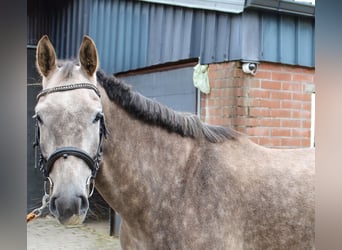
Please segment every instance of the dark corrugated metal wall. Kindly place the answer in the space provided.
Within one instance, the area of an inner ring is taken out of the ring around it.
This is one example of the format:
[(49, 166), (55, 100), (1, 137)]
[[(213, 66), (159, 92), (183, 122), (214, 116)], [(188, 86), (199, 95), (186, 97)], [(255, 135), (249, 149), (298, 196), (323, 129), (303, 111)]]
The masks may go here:
[(313, 19), (300, 17), (281, 15), (278, 16), (274, 15), (261, 15), (262, 30), (260, 33), (263, 35), (262, 40), (262, 44), (261, 59), (266, 61), (279, 62), (287, 64), (295, 64), (307, 66), (314, 66), (315, 57), (314, 48), (314, 24), (312, 20)]
[(27, 17), (28, 27), (28, 34), (27, 45), (36, 45), (42, 35), (47, 34), (54, 45), (59, 58), (72, 58), (77, 56), (78, 47), (80, 44), (84, 35), (89, 33), (89, 21), (90, 1), (74, 0), (49, 1), (39, 0), (28, 0), (28, 13)]
[(28, 44), (35, 44), (42, 34), (47, 33), (56, 46), (56, 50), (60, 58), (76, 57), (78, 49), (84, 34), (89, 34), (95, 41), (99, 50), (101, 67), (109, 73), (114, 73), (136, 69), (159, 64), (200, 57), (201, 63), (205, 64), (233, 60), (266, 61), (314, 67), (314, 18), (251, 10), (246, 10), (241, 14), (234, 14), (194, 9), (135, 1), (108, 0), (94, 1), (83, 1), (79, 0), (65, 1), (52, 7), (40, 0), (31, 0), (28, 17)]

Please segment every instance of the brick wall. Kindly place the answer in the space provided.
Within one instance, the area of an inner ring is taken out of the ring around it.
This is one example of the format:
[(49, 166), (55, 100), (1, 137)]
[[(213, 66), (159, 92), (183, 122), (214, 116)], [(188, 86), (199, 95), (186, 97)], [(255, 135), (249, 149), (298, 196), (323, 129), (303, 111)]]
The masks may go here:
[(258, 144), (270, 147), (310, 147), (311, 119), (311, 96), (314, 89), (314, 69), (295, 66), (290, 66), (279, 64), (261, 62), (258, 66), (258, 70), (255, 76), (243, 73), (240, 62), (227, 62), (229, 63), (213, 64), (209, 65), (209, 78), (211, 89), (210, 95), (201, 94), (201, 119), (207, 123), (226, 126), (231, 126), (237, 130), (249, 135), (252, 140)]

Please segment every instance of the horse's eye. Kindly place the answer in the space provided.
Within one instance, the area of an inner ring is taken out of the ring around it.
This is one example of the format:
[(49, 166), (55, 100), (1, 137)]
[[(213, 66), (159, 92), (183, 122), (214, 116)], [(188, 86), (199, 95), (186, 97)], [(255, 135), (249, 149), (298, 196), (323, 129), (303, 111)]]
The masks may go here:
[(43, 124), (43, 122), (40, 116), (36, 113), (33, 117), (35, 119), (41, 124)]
[(103, 119), (103, 113), (99, 112), (98, 114), (97, 112), (95, 119), (94, 118), (93, 123), (95, 123), (101, 119), (102, 117)]

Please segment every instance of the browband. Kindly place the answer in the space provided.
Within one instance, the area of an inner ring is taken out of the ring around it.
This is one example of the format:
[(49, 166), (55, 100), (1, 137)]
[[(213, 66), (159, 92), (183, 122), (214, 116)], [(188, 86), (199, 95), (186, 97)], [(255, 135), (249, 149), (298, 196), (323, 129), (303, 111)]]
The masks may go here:
[(90, 89), (94, 90), (96, 94), (100, 97), (100, 93), (96, 86), (94, 84), (88, 83), (76, 83), (78, 84), (73, 84), (61, 86), (54, 87), (52, 88), (48, 88), (39, 92), (36, 98), (37, 100), (41, 97), (47, 94), (55, 92), (65, 91), (84, 88)]

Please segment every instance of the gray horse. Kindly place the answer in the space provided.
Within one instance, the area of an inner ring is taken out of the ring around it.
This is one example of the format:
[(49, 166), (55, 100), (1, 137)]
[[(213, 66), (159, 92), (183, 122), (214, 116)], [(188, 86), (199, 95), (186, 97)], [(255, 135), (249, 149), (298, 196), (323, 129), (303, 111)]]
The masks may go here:
[(39, 133), (39, 145), (42, 157), (42, 170), (53, 186), (51, 190), (50, 211), (62, 224), (82, 224), (88, 209), (88, 196), (94, 181), (98, 191), (113, 209), (121, 215), (120, 241), (123, 249), (234, 249), (314, 249), (314, 149), (292, 149), (280, 150), (265, 148), (253, 143), (245, 136), (231, 129), (203, 124), (196, 115), (176, 112), (135, 92), (125, 83), (98, 70), (98, 57), (95, 43), (85, 35), (79, 51), (80, 63), (68, 61), (57, 64), (55, 51), (48, 37), (44, 35), (39, 42), (37, 48), (37, 67), (42, 77), (43, 90), (39, 95), (35, 110)]

